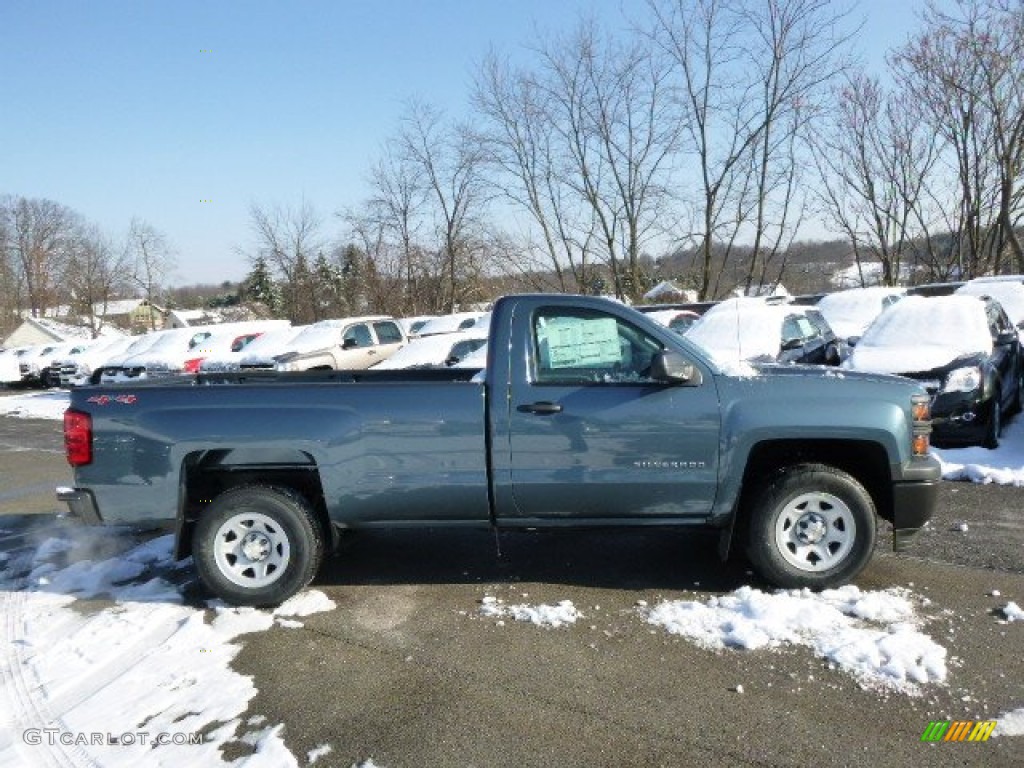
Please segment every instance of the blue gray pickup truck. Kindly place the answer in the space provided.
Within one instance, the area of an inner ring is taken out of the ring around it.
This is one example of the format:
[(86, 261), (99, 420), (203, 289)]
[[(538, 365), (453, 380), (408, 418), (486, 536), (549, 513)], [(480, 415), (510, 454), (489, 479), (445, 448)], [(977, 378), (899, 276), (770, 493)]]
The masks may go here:
[(176, 384), (94, 386), (74, 390), (64, 422), (67, 456), (74, 469), (74, 486), (57, 490), (72, 514), (91, 524), (161, 525), (175, 529), (177, 558), (192, 556), (204, 586), (231, 604), (274, 606), (308, 585), (343, 530), (406, 526), (484, 526), (507, 530), (569, 527), (688, 526), (717, 529), (721, 557), (744, 553), (764, 581), (782, 587), (827, 588), (853, 579), (872, 557), (878, 516), (892, 525), (895, 547), (932, 517), (941, 469), (929, 450), (929, 399), (920, 385), (900, 378), (781, 364), (732, 371), (717, 364), (703, 349), (627, 307), (602, 299), (559, 294), (503, 297), (494, 308), (486, 370), (369, 371), (186, 378)]

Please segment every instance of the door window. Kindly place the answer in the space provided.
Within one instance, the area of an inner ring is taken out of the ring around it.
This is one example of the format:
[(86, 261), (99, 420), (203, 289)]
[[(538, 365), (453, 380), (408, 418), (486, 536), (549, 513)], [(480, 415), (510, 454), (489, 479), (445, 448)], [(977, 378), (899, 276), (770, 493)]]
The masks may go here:
[(380, 344), (393, 344), (402, 343), (403, 337), (400, 329), (395, 322), (385, 321), (387, 322), (376, 322), (373, 326)]
[(369, 327), (364, 324), (358, 324), (347, 329), (343, 336), (343, 347), (368, 347), (373, 345), (373, 339)]
[(650, 368), (653, 356), (664, 347), (659, 341), (626, 321), (601, 311), (572, 308), (546, 308), (538, 311), (533, 317), (533, 380), (539, 384), (618, 384), (651, 383)]

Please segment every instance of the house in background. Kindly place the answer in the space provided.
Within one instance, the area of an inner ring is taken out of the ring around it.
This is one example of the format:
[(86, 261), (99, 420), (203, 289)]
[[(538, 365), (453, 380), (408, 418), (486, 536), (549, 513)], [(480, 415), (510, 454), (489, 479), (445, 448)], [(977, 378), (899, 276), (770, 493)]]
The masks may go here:
[(199, 309), (193, 310), (175, 309), (177, 310), (169, 310), (166, 314), (165, 327), (169, 329), (181, 328), (202, 325), (216, 324), (223, 321), (218, 311)]
[(37, 318), (27, 317), (11, 334), (0, 343), (0, 347), (7, 348), (55, 343), (59, 343), (81, 339), (86, 340), (92, 338), (88, 328), (59, 322), (49, 318)]
[(643, 299), (650, 302), (693, 302), (697, 301), (697, 292), (692, 290), (682, 289), (677, 286), (671, 281), (666, 280), (661, 282), (644, 294)]
[(102, 318), (104, 322), (114, 325), (124, 331), (131, 333), (143, 333), (153, 330), (160, 330), (166, 327), (167, 310), (144, 299), (117, 299), (107, 302), (105, 306), (101, 303), (94, 305), (93, 311), (95, 316)]

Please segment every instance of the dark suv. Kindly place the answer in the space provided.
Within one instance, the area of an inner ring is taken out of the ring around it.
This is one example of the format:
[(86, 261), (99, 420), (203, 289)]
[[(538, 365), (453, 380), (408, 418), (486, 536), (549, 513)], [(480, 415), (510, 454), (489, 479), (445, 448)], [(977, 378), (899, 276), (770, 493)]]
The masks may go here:
[(980, 445), (997, 448), (1005, 414), (1020, 411), (1022, 394), (1022, 349), (1018, 332), (1000, 304), (990, 297), (954, 295), (931, 297), (909, 296), (881, 314), (858, 342), (845, 366), (853, 369), (902, 375), (920, 381), (932, 396), (933, 441), (937, 446)]

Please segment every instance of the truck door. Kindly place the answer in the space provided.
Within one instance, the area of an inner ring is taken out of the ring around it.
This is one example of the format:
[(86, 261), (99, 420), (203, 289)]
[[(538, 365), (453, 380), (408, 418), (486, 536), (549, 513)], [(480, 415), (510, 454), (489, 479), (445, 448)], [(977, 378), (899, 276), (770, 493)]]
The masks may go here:
[(526, 524), (529, 519), (567, 522), (646, 518), (650, 520), (708, 515), (717, 490), (720, 420), (718, 400), (713, 378), (705, 368), (700, 385), (690, 386), (655, 381), (650, 374), (651, 358), (666, 346), (656, 335), (606, 310), (554, 305), (516, 314), (513, 338), (529, 338), (528, 353), (512, 356), (509, 371), (507, 479), (511, 494), (501, 493), (502, 474), (496, 472), (496, 514), (501, 522)]

